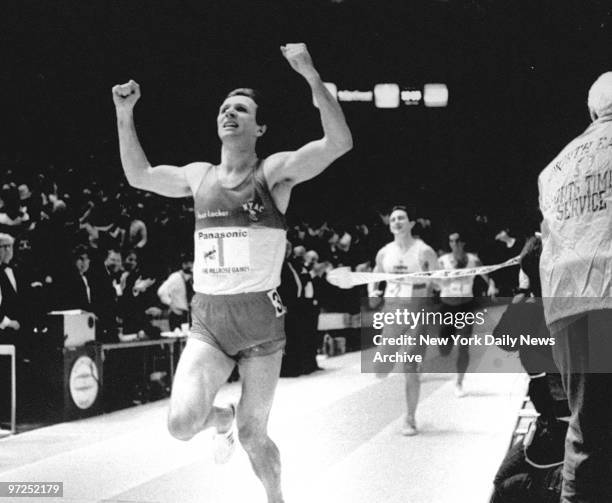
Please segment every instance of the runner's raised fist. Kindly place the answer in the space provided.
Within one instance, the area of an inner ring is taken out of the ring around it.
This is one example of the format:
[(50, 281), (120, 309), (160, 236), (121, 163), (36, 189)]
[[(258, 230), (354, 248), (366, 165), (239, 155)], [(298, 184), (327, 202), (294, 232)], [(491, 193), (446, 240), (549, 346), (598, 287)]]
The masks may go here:
[(282, 53), (294, 70), (301, 75), (306, 78), (318, 75), (313, 63), (305, 43), (290, 43), (280, 47)]
[(134, 80), (130, 80), (127, 84), (117, 85), (112, 88), (113, 100), (117, 108), (132, 109), (140, 97), (140, 86)]

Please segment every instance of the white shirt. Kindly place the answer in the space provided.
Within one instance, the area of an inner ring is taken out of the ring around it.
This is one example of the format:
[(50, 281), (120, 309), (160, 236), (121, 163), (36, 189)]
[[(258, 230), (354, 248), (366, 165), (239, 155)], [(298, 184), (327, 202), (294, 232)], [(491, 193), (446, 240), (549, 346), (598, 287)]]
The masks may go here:
[[(377, 263), (381, 268), (381, 272), (385, 272), (402, 274), (434, 270), (437, 266), (437, 257), (433, 249), (420, 239), (415, 239), (411, 246), (403, 251), (395, 241), (388, 244), (381, 249), (377, 257)], [(432, 297), (432, 285), (430, 281), (423, 279), (401, 279), (388, 281), (385, 297)]]
[(177, 271), (170, 274), (168, 278), (162, 283), (157, 292), (160, 299), (164, 304), (168, 305), (171, 309), (176, 310), (189, 311), (189, 306), (187, 298), (187, 289), (184, 277), (182, 271)]

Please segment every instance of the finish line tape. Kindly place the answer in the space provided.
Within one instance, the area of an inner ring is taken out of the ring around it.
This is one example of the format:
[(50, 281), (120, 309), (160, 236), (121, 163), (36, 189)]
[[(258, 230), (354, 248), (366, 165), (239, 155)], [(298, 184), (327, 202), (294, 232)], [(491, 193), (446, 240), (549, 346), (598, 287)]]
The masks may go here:
[(331, 270), (327, 275), (327, 281), (333, 285), (345, 289), (351, 288), (354, 286), (383, 281), (394, 281), (412, 278), (419, 279), (449, 279), (463, 277), (475, 276), (485, 274), (504, 268), (520, 264), (520, 255), (499, 264), (469, 268), (455, 269), (448, 269), (418, 272), (404, 274), (390, 273), (366, 272), (352, 272), (349, 267), (342, 267)]

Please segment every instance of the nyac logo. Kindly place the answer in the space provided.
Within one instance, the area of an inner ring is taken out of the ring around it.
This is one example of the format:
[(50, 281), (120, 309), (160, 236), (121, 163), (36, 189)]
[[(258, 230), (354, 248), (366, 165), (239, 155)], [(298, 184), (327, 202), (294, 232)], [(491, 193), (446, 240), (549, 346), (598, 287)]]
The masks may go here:
[(248, 212), (250, 220), (254, 222), (258, 221), (261, 214), (264, 210), (264, 205), (260, 201), (250, 200), (242, 205), (244, 211)]
[(204, 260), (206, 261), (211, 260), (215, 260), (217, 251), (217, 249), (213, 247), (212, 249), (204, 253)]

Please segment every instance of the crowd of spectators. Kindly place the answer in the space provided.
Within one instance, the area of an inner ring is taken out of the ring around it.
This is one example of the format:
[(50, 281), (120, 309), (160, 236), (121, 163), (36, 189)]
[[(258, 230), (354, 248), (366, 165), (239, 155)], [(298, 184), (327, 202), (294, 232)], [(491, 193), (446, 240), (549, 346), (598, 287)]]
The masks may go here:
[[(136, 190), (124, 184), (122, 178), (101, 174), (99, 178), (79, 177), (72, 171), (58, 172), (51, 167), (44, 174), (26, 175), (8, 171), (0, 175), (0, 342), (24, 347), (27, 360), (30, 335), (46, 331), (49, 311), (79, 309), (95, 314), (97, 342), (118, 342), (136, 334), (137, 338), (157, 338), (163, 330), (182, 331), (189, 322), (189, 306), (192, 295), (193, 199), (169, 199)], [(308, 374), (318, 369), (316, 356), (331, 339), (318, 329), (319, 314), (324, 313), (359, 313), (367, 293), (365, 286), (344, 291), (326, 282), (327, 271), (337, 267), (348, 267), (356, 271), (372, 271), (377, 251), (391, 240), (387, 213), (374, 211), (369, 217), (348, 224), (288, 217), (287, 251), (279, 290), (287, 309), (286, 324), (287, 344), (281, 372), (284, 377)], [(493, 224), (484, 216), (463, 216), (460, 226), (469, 251), (477, 252), (484, 264), (497, 263), (516, 255), (524, 243), (523, 236), (504, 223)], [(457, 227), (455, 216), (453, 222), (438, 218), (419, 218), (412, 231), (441, 254), (448, 251), (448, 230)], [(501, 295), (509, 297), (518, 285), (516, 268), (493, 275)], [(360, 348), (359, 329), (347, 328), (344, 332), (331, 334), (344, 339), (349, 350)], [(475, 282), (475, 295), (486, 295), (487, 285)], [(130, 368), (119, 360), (116, 368)], [(129, 390), (130, 396), (125, 401), (133, 400), (133, 390)], [(117, 390), (126, 388), (119, 382)]]
[[(191, 284), (193, 215), (192, 199), (169, 199), (133, 189), (113, 176), (83, 177), (70, 170), (60, 172), (51, 166), (42, 174), (20, 174), (9, 170), (0, 177), (0, 232), (14, 237), (14, 253), (10, 264), (23, 287), (19, 293), (21, 304), (28, 306), (27, 319), (21, 320), (23, 330), (30, 330), (43, 322), (47, 311), (62, 309), (81, 309), (94, 312), (97, 320), (97, 338), (102, 341), (116, 341), (120, 331), (150, 336), (158, 334), (160, 325), (151, 322), (162, 317), (169, 320), (169, 329), (176, 329), (188, 322), (188, 305), (193, 292)], [(369, 220), (339, 225), (330, 221), (289, 221), (287, 261), (299, 279), (299, 291), (284, 294), (285, 303), (292, 304), (286, 296), (296, 294), (307, 301), (310, 320), (321, 312), (358, 313), (365, 290), (358, 288), (349, 291), (337, 289), (324, 280), (328, 269), (344, 266), (359, 271), (371, 271), (377, 250), (391, 239), (386, 212), (374, 212)], [(470, 216), (461, 224), (468, 239), (468, 248), (478, 253), (484, 264), (499, 262), (517, 254), (525, 241), (506, 224), (490, 224), (486, 216)], [(413, 231), (442, 254), (448, 248), (446, 232), (448, 222), (419, 218)], [(508, 269), (495, 276), (500, 295), (509, 296), (516, 286), (516, 274)], [(316, 330), (316, 322), (312, 322), (309, 330)], [(10, 332), (10, 326), (0, 333)]]
[(70, 173), (56, 174), (51, 166), (49, 173), (23, 177), (10, 171), (0, 176), (0, 232), (14, 237), (12, 265), (25, 286), (19, 293), (23, 303), (29, 306), (28, 315), (30, 324), (42, 323), (46, 312), (58, 309), (86, 309), (95, 313), (102, 338), (115, 336), (109, 332), (117, 331), (116, 318), (123, 319), (127, 330), (133, 330), (139, 324), (137, 320), (129, 319), (129, 314), (159, 316), (165, 305), (156, 293), (169, 273), (182, 267), (181, 261), (191, 247), (192, 235), (191, 203), (187, 200), (165, 200), (152, 194), (139, 192), (107, 178), (103, 181), (71, 178)]

